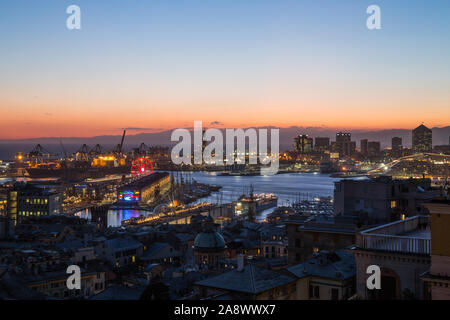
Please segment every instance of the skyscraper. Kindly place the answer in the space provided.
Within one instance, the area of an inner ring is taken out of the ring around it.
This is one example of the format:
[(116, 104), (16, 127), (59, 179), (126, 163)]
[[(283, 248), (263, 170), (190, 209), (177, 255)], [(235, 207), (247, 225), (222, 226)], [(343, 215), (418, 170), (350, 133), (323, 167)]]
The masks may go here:
[(368, 156), (368, 139), (362, 139), (360, 142), (361, 154), (364, 156)]
[(305, 153), (312, 152), (313, 150), (313, 138), (308, 136), (309, 135), (300, 135), (295, 138), (294, 139), (294, 150), (297, 152), (301, 153)]
[(336, 135), (336, 141), (335, 146), (336, 150), (335, 151), (339, 152), (340, 157), (341, 156), (351, 156), (355, 151), (356, 147), (356, 143), (351, 141), (351, 133), (339, 132)]
[(317, 151), (321, 152), (326, 151), (330, 149), (330, 138), (326, 137), (316, 137), (315, 140), (314, 150)]
[(428, 128), (422, 124), (418, 127), (413, 130), (412, 133), (412, 148), (414, 153), (432, 152), (432, 130)]
[(368, 142), (368, 152), (369, 156), (373, 157), (377, 157), (379, 156), (381, 151), (381, 147), (380, 142), (376, 141), (370, 141), (372, 142)]
[(393, 137), (392, 140), (392, 149), (393, 151), (397, 151), (402, 149), (402, 138), (398, 137)]

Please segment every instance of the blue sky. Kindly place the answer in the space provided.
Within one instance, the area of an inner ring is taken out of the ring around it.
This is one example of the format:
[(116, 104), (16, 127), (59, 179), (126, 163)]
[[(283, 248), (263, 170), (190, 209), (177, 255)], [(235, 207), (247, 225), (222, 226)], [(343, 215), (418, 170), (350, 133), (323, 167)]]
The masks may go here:
[[(42, 127), (61, 135), (73, 135), (75, 128), (84, 128), (87, 134), (106, 132), (125, 126), (155, 127), (163, 121), (169, 126), (186, 125), (194, 120), (219, 121), (231, 125), (239, 125), (244, 117), (249, 124), (259, 125), (268, 124), (270, 118), (277, 125), (314, 125), (335, 126), (340, 122), (347, 126), (357, 123), (364, 128), (409, 127), (419, 120), (431, 125), (450, 125), (450, 1), (307, 0), (166, 0), (162, 1), (126, 0), (43, 0), (1, 0), (0, 5), (0, 105), (7, 106), (9, 111), (0, 130), (0, 137), (11, 135), (9, 126), (20, 127), (27, 136)], [(370, 31), (366, 28), (366, 8), (372, 4), (380, 5), (382, 15), (382, 30)], [(81, 7), (82, 31), (66, 30), (66, 8), (73, 3)], [(95, 129), (89, 124), (101, 114), (107, 114), (104, 125)], [(135, 116), (129, 116), (124, 110), (135, 109)], [(92, 119), (77, 114), (92, 113)], [(391, 112), (389, 120), (379, 115)]]

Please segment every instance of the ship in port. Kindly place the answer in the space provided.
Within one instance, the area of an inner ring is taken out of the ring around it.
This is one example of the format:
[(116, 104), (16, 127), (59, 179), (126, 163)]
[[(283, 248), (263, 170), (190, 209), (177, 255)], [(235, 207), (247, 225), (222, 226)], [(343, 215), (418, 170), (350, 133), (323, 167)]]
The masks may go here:
[(257, 194), (253, 193), (253, 187), (251, 187), (250, 195), (244, 195), (240, 197), (236, 203), (235, 207), (235, 211), (237, 215), (248, 215), (249, 219), (253, 219), (252, 214), (258, 214), (265, 210), (272, 208), (277, 207), (278, 203), (278, 197), (274, 194), (269, 193), (265, 193)]

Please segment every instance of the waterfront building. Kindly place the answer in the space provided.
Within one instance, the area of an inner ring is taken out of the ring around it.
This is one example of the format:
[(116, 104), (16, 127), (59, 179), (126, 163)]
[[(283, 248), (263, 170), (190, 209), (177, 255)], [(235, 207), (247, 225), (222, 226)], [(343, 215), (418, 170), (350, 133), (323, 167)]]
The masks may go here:
[(14, 225), (21, 222), (25, 217), (42, 216), (46, 216), (60, 214), (62, 210), (62, 194), (60, 193), (29, 184), (16, 184), (12, 189), (8, 191), (7, 206), (7, 217), (12, 221)]
[(334, 197), (334, 214), (337, 216), (351, 216), (357, 218), (360, 223), (369, 224), (385, 223), (403, 218), (409, 217), (424, 213), (422, 206), (423, 203), (430, 200), (439, 195), (439, 190), (431, 187), (431, 179), (417, 179), (395, 180), (387, 176), (382, 176), (374, 179), (354, 180), (348, 179), (335, 182)]
[(347, 157), (351, 156), (355, 153), (356, 147), (356, 143), (353, 141), (351, 141), (351, 133), (339, 132), (336, 135), (336, 141), (334, 145), (335, 149), (334, 151), (340, 153), (338, 154), (342, 157)]
[(424, 153), (431, 152), (432, 150), (432, 130), (428, 128), (422, 124), (418, 127), (413, 130), (412, 133), (412, 148), (414, 153)]
[(309, 153), (313, 151), (313, 138), (308, 136), (309, 135), (298, 135), (298, 136), (294, 138), (294, 150), (299, 153)]
[(315, 140), (314, 151), (318, 152), (322, 152), (329, 151), (330, 149), (330, 138), (328, 137), (316, 137)]
[(145, 203), (153, 199), (163, 193), (170, 189), (170, 177), (169, 173), (165, 172), (155, 172), (131, 182), (118, 188), (117, 193), (117, 198), (118, 202), (122, 204), (129, 203), (131, 204), (136, 203)]

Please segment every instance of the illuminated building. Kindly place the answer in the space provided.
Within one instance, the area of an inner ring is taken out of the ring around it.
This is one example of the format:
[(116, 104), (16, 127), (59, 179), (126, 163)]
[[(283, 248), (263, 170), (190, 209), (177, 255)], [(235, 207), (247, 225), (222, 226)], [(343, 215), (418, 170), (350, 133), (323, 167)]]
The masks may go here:
[(5, 216), (7, 212), (7, 201), (6, 197), (5, 197), (2, 195), (0, 195), (0, 216)]
[(414, 153), (418, 153), (431, 152), (432, 150), (432, 130), (423, 125), (418, 126), (420, 127), (415, 128), (412, 132), (412, 148)]
[(339, 132), (336, 135), (336, 141), (334, 146), (335, 148), (334, 152), (338, 152), (341, 157), (350, 156), (355, 153), (356, 147), (356, 143), (353, 141), (351, 141), (351, 133)]
[(54, 192), (28, 184), (18, 184), (8, 192), (8, 203), (7, 216), (12, 220), (14, 224), (20, 223), (21, 220), (27, 217), (38, 216), (47, 216), (62, 213), (62, 196), (60, 193)]
[(309, 135), (300, 135), (295, 138), (294, 139), (294, 149), (296, 152), (303, 153), (308, 153), (313, 151), (313, 138), (308, 136)]
[(99, 157), (93, 159), (92, 164), (93, 167), (113, 167), (124, 166), (125, 164), (125, 158), (123, 158), (117, 159), (115, 156), (109, 155), (105, 156), (97, 156)]
[(2, 239), (9, 238), (12, 234), (12, 232), (10, 220), (7, 215), (7, 199), (1, 195), (0, 196), (0, 239)]
[(169, 173), (165, 172), (155, 172), (118, 188), (117, 193), (117, 199), (119, 203), (145, 203), (150, 200), (162, 193), (168, 190), (170, 186), (170, 177)]

